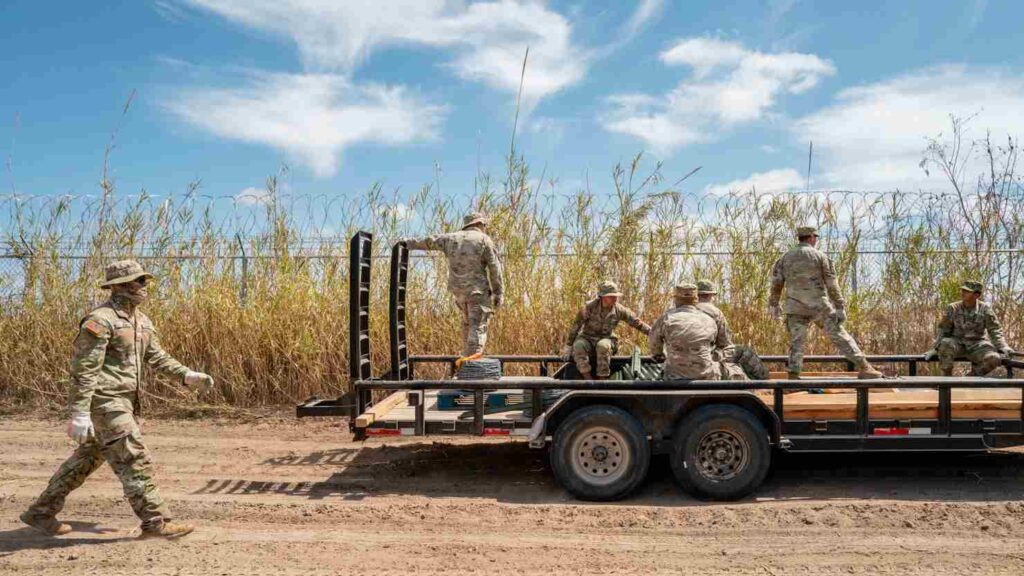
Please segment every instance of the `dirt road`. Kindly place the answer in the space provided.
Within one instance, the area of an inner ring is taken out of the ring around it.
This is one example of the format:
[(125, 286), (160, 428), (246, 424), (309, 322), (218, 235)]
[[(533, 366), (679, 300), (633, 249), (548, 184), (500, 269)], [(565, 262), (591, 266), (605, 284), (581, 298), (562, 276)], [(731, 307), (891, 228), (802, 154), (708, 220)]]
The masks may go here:
[(156, 456), (159, 486), (178, 517), (199, 524), (196, 533), (178, 542), (133, 541), (136, 523), (111, 472), (106, 467), (71, 497), (63, 518), (74, 526), (74, 533), (55, 539), (38, 536), (18, 523), (17, 518), (71, 448), (58, 422), (15, 418), (0, 420), (0, 574), (326, 574), (351, 573), (366, 574), (638, 574), (1024, 574), (1024, 453), (971, 456), (791, 457), (783, 459), (756, 498), (728, 505), (698, 502), (679, 493), (664, 462), (656, 459), (649, 482), (628, 502), (586, 505), (571, 498), (553, 482), (542, 453), (511, 442), (444, 443), (387, 440), (354, 443), (337, 421), (295, 422), (285, 417), (226, 423), (157, 421), (146, 423), (145, 435)]

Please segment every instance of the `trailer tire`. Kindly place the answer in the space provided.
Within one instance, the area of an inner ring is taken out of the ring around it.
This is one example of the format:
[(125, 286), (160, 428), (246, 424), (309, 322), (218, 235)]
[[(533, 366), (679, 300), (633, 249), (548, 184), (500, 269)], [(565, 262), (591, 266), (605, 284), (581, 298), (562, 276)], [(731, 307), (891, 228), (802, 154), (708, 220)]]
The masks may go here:
[(623, 498), (635, 490), (646, 477), (650, 461), (650, 447), (645, 430), (639, 421), (626, 411), (613, 406), (599, 405), (581, 408), (571, 413), (555, 432), (550, 455), (551, 466), (558, 482), (580, 500), (611, 501)]
[(674, 436), (670, 460), (671, 467), (677, 480), (685, 491), (699, 498), (715, 500), (736, 500), (749, 494), (760, 486), (768, 472), (771, 461), (771, 451), (766, 430), (763, 425), (750, 411), (737, 406), (720, 404), (701, 407), (685, 418), (678, 427)]

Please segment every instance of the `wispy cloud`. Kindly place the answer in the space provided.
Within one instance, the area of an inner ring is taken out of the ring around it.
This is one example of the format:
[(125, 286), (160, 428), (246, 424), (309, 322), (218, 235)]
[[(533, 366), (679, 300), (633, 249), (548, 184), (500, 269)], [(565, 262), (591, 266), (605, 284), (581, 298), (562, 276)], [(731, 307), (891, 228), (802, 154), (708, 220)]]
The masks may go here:
[(529, 45), (530, 59), (523, 90), (526, 107), (577, 82), (585, 75), (588, 54), (572, 42), (572, 26), (565, 17), (537, 1), (519, 2), (508, 0), (468, 3), (460, 1), (393, 0), (386, 2), (372, 0), (178, 0), (193, 7), (214, 13), (245, 27), (261, 30), (289, 39), (298, 49), (307, 70), (351, 75), (377, 49), (396, 46), (425, 46), (448, 50), (452, 55), (446, 66), (461, 78), (480, 82), (497, 89), (513, 93), (518, 91), (524, 52)]
[(925, 138), (949, 131), (949, 114), (968, 116), (978, 114), (972, 123), (974, 137), (981, 137), (988, 128), (995, 136), (1024, 135), (1024, 77), (1004, 70), (970, 68), (963, 65), (948, 65), (918, 71), (875, 83), (846, 89), (838, 93), (832, 104), (795, 122), (791, 129), (799, 142), (813, 141), (815, 157), (815, 183), (834, 188), (884, 190), (896, 188), (945, 189), (946, 183), (934, 173), (929, 178), (919, 166), (926, 143)]
[(607, 99), (611, 109), (601, 120), (608, 131), (630, 135), (642, 140), (658, 154), (668, 154), (683, 146), (713, 139), (714, 135), (737, 125), (759, 121), (772, 111), (783, 94), (800, 94), (815, 87), (822, 79), (836, 73), (832, 63), (815, 55), (791, 52), (765, 53), (748, 49), (739, 43), (710, 38), (688, 38), (680, 41), (660, 55), (661, 61), (668, 66), (684, 66), (691, 69), (690, 76), (669, 93), (657, 96), (641, 94), (618, 94)]
[(705, 186), (704, 193), (718, 195), (726, 195), (732, 193), (745, 193), (753, 191), (760, 193), (785, 193), (805, 189), (805, 178), (795, 170), (790, 168), (784, 168), (755, 173), (744, 179), (739, 179), (724, 183)]
[(168, 110), (192, 125), (224, 138), (272, 146), (310, 168), (320, 177), (335, 174), (341, 153), (350, 146), (362, 143), (401, 145), (432, 139), (447, 109), (433, 104), (403, 88), (374, 84), (356, 84), (345, 77), (331, 74), (277, 74), (251, 72), (240, 87), (228, 88), (201, 87), (184, 90), (164, 104)]
[(664, 8), (665, 0), (640, 0), (636, 8), (627, 22), (624, 28), (626, 38), (629, 39), (633, 37), (645, 28), (649, 23), (660, 15)]

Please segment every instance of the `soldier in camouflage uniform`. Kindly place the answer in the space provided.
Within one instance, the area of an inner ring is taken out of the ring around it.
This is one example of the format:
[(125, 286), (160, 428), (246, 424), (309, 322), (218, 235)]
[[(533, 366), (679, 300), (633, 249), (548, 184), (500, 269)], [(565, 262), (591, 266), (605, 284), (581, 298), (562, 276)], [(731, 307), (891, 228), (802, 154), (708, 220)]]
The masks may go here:
[(653, 326), (650, 337), (650, 352), (656, 359), (664, 358), (665, 379), (736, 380), (746, 380), (743, 370), (730, 362), (719, 362), (713, 354), (715, 350), (733, 350), (726, 328), (698, 306), (697, 286), (689, 284), (675, 286), (673, 299), (675, 306), (660, 317)]
[(621, 294), (614, 282), (606, 281), (601, 284), (596, 298), (588, 302), (578, 313), (568, 333), (567, 345), (563, 351), (563, 358), (567, 361), (574, 358), (577, 369), (583, 379), (591, 379), (590, 355), (595, 355), (596, 378), (607, 378), (610, 374), (610, 358), (617, 349), (617, 336), (613, 333), (619, 322), (624, 321), (645, 335), (650, 333), (651, 327), (645, 323), (631, 310), (617, 301)]
[(147, 297), (146, 282), (152, 277), (136, 261), (117, 261), (106, 268), (106, 281), (99, 286), (112, 290), (110, 300), (90, 312), (80, 323), (79, 332), (74, 342), (71, 369), (70, 410), (72, 415), (67, 432), (80, 445), (51, 478), (46, 489), (21, 517), (23, 522), (45, 534), (58, 535), (68, 533), (72, 527), (57, 520), (56, 515), (63, 509), (66, 497), (106, 461), (122, 483), (125, 495), (142, 525), (142, 537), (178, 537), (192, 532), (193, 526), (172, 521), (168, 509), (153, 481), (153, 467), (150, 454), (143, 442), (137, 419), (139, 411), (142, 371), (144, 364), (195, 389), (210, 390), (214, 384), (210, 376), (189, 370), (162, 349), (152, 322), (137, 308)]
[(696, 284), (698, 301), (696, 307), (711, 317), (717, 323), (720, 336), (721, 346), (716, 345), (713, 351), (713, 358), (717, 361), (733, 358), (735, 347), (733, 343), (726, 318), (720, 309), (713, 304), (714, 297), (718, 293), (713, 283), (707, 280), (699, 280)]
[(467, 357), (482, 354), (486, 343), (489, 322), (495, 311), (503, 302), (503, 287), (502, 268), (495, 245), (486, 232), (487, 218), (478, 211), (465, 216), (462, 231), (417, 238), (400, 239), (411, 250), (441, 251), (445, 254), (449, 267), (448, 288), (455, 299), (462, 316), (462, 338), (464, 343), (463, 356)]
[(798, 379), (802, 368), (804, 351), (808, 330), (811, 324), (816, 324), (824, 330), (831, 341), (847, 359), (858, 368), (858, 377), (865, 379), (881, 378), (882, 374), (872, 367), (852, 337), (842, 326), (846, 319), (845, 302), (839, 290), (834, 266), (826, 256), (815, 248), (818, 239), (817, 228), (802, 225), (797, 231), (799, 243), (780, 258), (773, 267), (769, 311), (775, 319), (781, 318), (780, 300), (784, 287), (786, 292), (785, 314), (790, 340), (790, 349), (788, 370), (790, 379)]
[(1003, 357), (1008, 357), (1014, 352), (1006, 342), (999, 322), (988, 303), (980, 300), (983, 288), (981, 282), (967, 281), (961, 288), (961, 300), (948, 305), (937, 327), (938, 336), (933, 349), (925, 355), (926, 359), (934, 359), (937, 355), (944, 375), (949, 376), (953, 374), (954, 360), (958, 357), (963, 356), (971, 360), (974, 376), (985, 376), (1000, 366)]

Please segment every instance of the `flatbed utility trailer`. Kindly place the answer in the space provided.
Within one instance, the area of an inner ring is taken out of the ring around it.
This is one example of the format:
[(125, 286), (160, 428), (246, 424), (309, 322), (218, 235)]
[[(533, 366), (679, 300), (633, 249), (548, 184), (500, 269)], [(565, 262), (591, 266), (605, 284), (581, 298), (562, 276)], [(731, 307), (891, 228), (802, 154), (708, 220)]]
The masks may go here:
[[(615, 357), (612, 369), (631, 368), (618, 373), (639, 374), (639, 379), (577, 380), (574, 367), (551, 355), (496, 355), (503, 364), (536, 364), (536, 376), (503, 376), (495, 380), (453, 379), (456, 356), (410, 356), (406, 340), (408, 251), (401, 242), (392, 247), (391, 258), (389, 331), (391, 370), (374, 378), (370, 359), (369, 292), (372, 234), (358, 231), (350, 244), (350, 349), (352, 393), (333, 400), (310, 399), (296, 407), (298, 416), (348, 416), (350, 429), (359, 438), (384, 435), (503, 435), (527, 437), (530, 448), (549, 449), (552, 470), (561, 484), (582, 500), (613, 500), (625, 497), (645, 479), (651, 454), (668, 454), (674, 475), (686, 491), (699, 497), (720, 500), (737, 499), (755, 490), (767, 474), (774, 452), (827, 452), (982, 451), (1024, 444), (1024, 380), (1014, 376), (1024, 365), (1020, 357), (1004, 360), (1007, 378), (917, 376), (918, 368), (928, 361), (919, 355), (868, 356), (873, 363), (904, 367), (907, 375), (879, 380), (857, 380), (852, 372), (823, 372), (800, 380), (702, 381), (643, 379), (644, 367), (654, 363), (653, 358)], [(416, 379), (415, 366), (442, 363), (450, 366), (448, 379)], [(847, 363), (841, 356), (808, 356), (807, 363)], [(766, 356), (761, 359), (770, 366), (785, 363), (784, 356)], [(439, 395), (446, 395), (446, 409), (440, 408)]]

